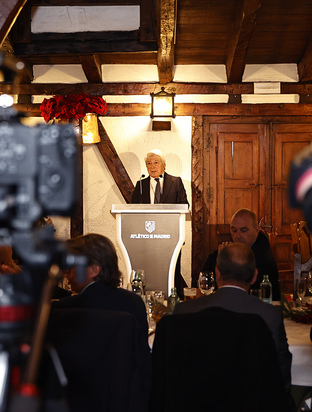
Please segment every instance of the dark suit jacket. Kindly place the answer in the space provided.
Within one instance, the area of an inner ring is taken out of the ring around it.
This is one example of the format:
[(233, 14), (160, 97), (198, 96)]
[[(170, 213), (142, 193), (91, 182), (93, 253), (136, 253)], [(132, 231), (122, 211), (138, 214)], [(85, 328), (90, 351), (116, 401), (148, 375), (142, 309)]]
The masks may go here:
[(290, 389), (291, 377), (291, 364), (292, 356), (289, 351), (286, 334), (283, 321), (283, 316), (282, 312), (279, 308), (263, 302), (256, 297), (247, 294), (244, 290), (231, 287), (224, 287), (217, 290), (211, 295), (201, 297), (197, 299), (180, 303), (175, 308), (174, 314), (194, 313), (210, 307), (221, 307), (225, 309), (240, 313), (258, 314), (267, 324), (271, 332), (277, 351), (279, 361), (287, 393)]
[[(171, 204), (188, 204), (186, 192), (182, 181), (180, 177), (170, 175), (165, 172), (164, 177), (163, 191), (160, 199), (160, 203)], [(132, 195), (131, 203), (137, 203), (150, 204), (150, 176), (142, 180), (137, 182), (136, 186)], [(141, 193), (141, 183), (142, 185), (142, 196)]]
[(152, 356), (152, 387), (150, 403), (150, 412), (188, 412), (192, 411), (201, 412), (207, 411), (212, 412), (287, 412), (286, 399), (281, 374), (275, 348), (270, 331), (264, 321), (257, 315), (236, 313), (217, 307), (206, 309), (197, 313), (168, 316), (163, 317), (157, 324)]
[(52, 309), (69, 308), (79, 308), (96, 309), (127, 312), (135, 316), (143, 331), (147, 337), (148, 327), (147, 322), (146, 309), (142, 299), (134, 293), (121, 288), (112, 288), (107, 286), (101, 282), (95, 282), (91, 284), (80, 294), (68, 297), (52, 302)]
[(88, 309), (66, 308), (52, 310), (47, 330), (47, 338), (57, 351), (64, 369), (68, 382), (66, 393), (71, 412), (147, 412), (151, 381), (151, 358), (146, 336), (133, 315), (119, 311)]
[[(256, 240), (251, 247), (255, 255), (256, 262), (256, 266), (258, 270), (258, 276), (256, 282), (250, 287), (258, 289), (260, 288), (260, 284), (263, 279), (263, 275), (269, 275), (270, 282), (272, 283), (272, 293), (274, 301), (279, 301), (281, 296), (280, 293), (279, 282), (279, 278), (277, 265), (267, 237), (262, 231), (260, 231)], [(211, 271), (215, 272), (216, 261), (218, 252), (216, 251), (209, 255), (203, 267), (202, 266), (202, 271)], [(197, 280), (193, 280), (193, 285), (197, 284)]]

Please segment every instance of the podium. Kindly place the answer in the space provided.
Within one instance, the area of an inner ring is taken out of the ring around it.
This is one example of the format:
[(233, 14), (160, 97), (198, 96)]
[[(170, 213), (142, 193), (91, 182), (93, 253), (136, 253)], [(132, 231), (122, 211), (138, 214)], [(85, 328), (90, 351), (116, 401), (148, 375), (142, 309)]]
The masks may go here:
[(127, 272), (127, 277), (126, 282), (129, 283), (130, 275), (132, 270), (144, 269), (146, 284), (146, 290), (164, 290), (166, 298), (170, 294), (171, 289), (174, 285), (174, 281), (176, 262), (185, 239), (185, 224), (186, 216), (190, 213), (187, 204), (157, 204), (153, 205), (149, 204), (113, 204), (111, 212), (116, 218), (117, 241), (125, 261)]

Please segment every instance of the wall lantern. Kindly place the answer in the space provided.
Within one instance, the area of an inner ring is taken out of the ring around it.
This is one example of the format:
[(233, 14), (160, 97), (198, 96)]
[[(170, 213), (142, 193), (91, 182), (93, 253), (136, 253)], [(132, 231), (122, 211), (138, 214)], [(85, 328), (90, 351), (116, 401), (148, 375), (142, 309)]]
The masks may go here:
[(82, 141), (84, 145), (99, 143), (101, 140), (99, 133), (98, 126), (98, 117), (93, 113), (88, 113), (83, 117), (82, 122)]
[(171, 120), (162, 120), (165, 119), (170, 119), (175, 117), (174, 108), (174, 99), (175, 93), (169, 93), (164, 90), (164, 87), (162, 87), (160, 92), (156, 93), (151, 93), (151, 112), (150, 117), (157, 120), (153, 121), (153, 130), (171, 130)]

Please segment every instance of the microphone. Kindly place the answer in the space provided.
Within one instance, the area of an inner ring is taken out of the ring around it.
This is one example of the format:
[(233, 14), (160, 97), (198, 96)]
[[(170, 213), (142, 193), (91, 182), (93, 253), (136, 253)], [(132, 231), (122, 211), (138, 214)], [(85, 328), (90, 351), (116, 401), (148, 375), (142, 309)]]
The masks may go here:
[(140, 203), (142, 203), (142, 180), (145, 176), (145, 174), (142, 174), (140, 177)]

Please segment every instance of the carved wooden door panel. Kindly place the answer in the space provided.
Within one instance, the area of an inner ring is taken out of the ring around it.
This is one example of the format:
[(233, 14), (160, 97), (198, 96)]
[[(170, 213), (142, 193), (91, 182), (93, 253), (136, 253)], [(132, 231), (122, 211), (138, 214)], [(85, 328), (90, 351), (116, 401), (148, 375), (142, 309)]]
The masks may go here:
[(233, 213), (240, 208), (245, 207), (253, 210), (257, 215), (262, 227), (274, 235), (274, 252), (279, 268), (285, 270), (291, 268), (292, 258), (290, 223), (298, 222), (303, 219), (302, 211), (291, 209), (288, 202), (288, 178), (290, 165), (294, 155), (312, 141), (312, 125), (286, 124), (273, 125), (252, 123), (248, 124), (208, 124), (204, 123), (203, 127), (204, 145), (203, 157), (204, 161), (203, 191), (204, 195), (204, 219), (203, 248), (202, 261), (209, 252), (216, 249), (219, 242), (230, 240), (229, 227), (229, 222)]
[(209, 169), (209, 186), (206, 192), (206, 201), (209, 211), (207, 217), (207, 222), (211, 229), (208, 238), (210, 249), (215, 249), (218, 242), (229, 239), (229, 225), (230, 219), (234, 212), (240, 208), (250, 208), (260, 217), (266, 218), (270, 210), (266, 201), (268, 180), (267, 165), (268, 156), (266, 151), (268, 126), (264, 125), (252, 124), (211, 124), (209, 137), (211, 141), (209, 150), (204, 153), (205, 175)]

